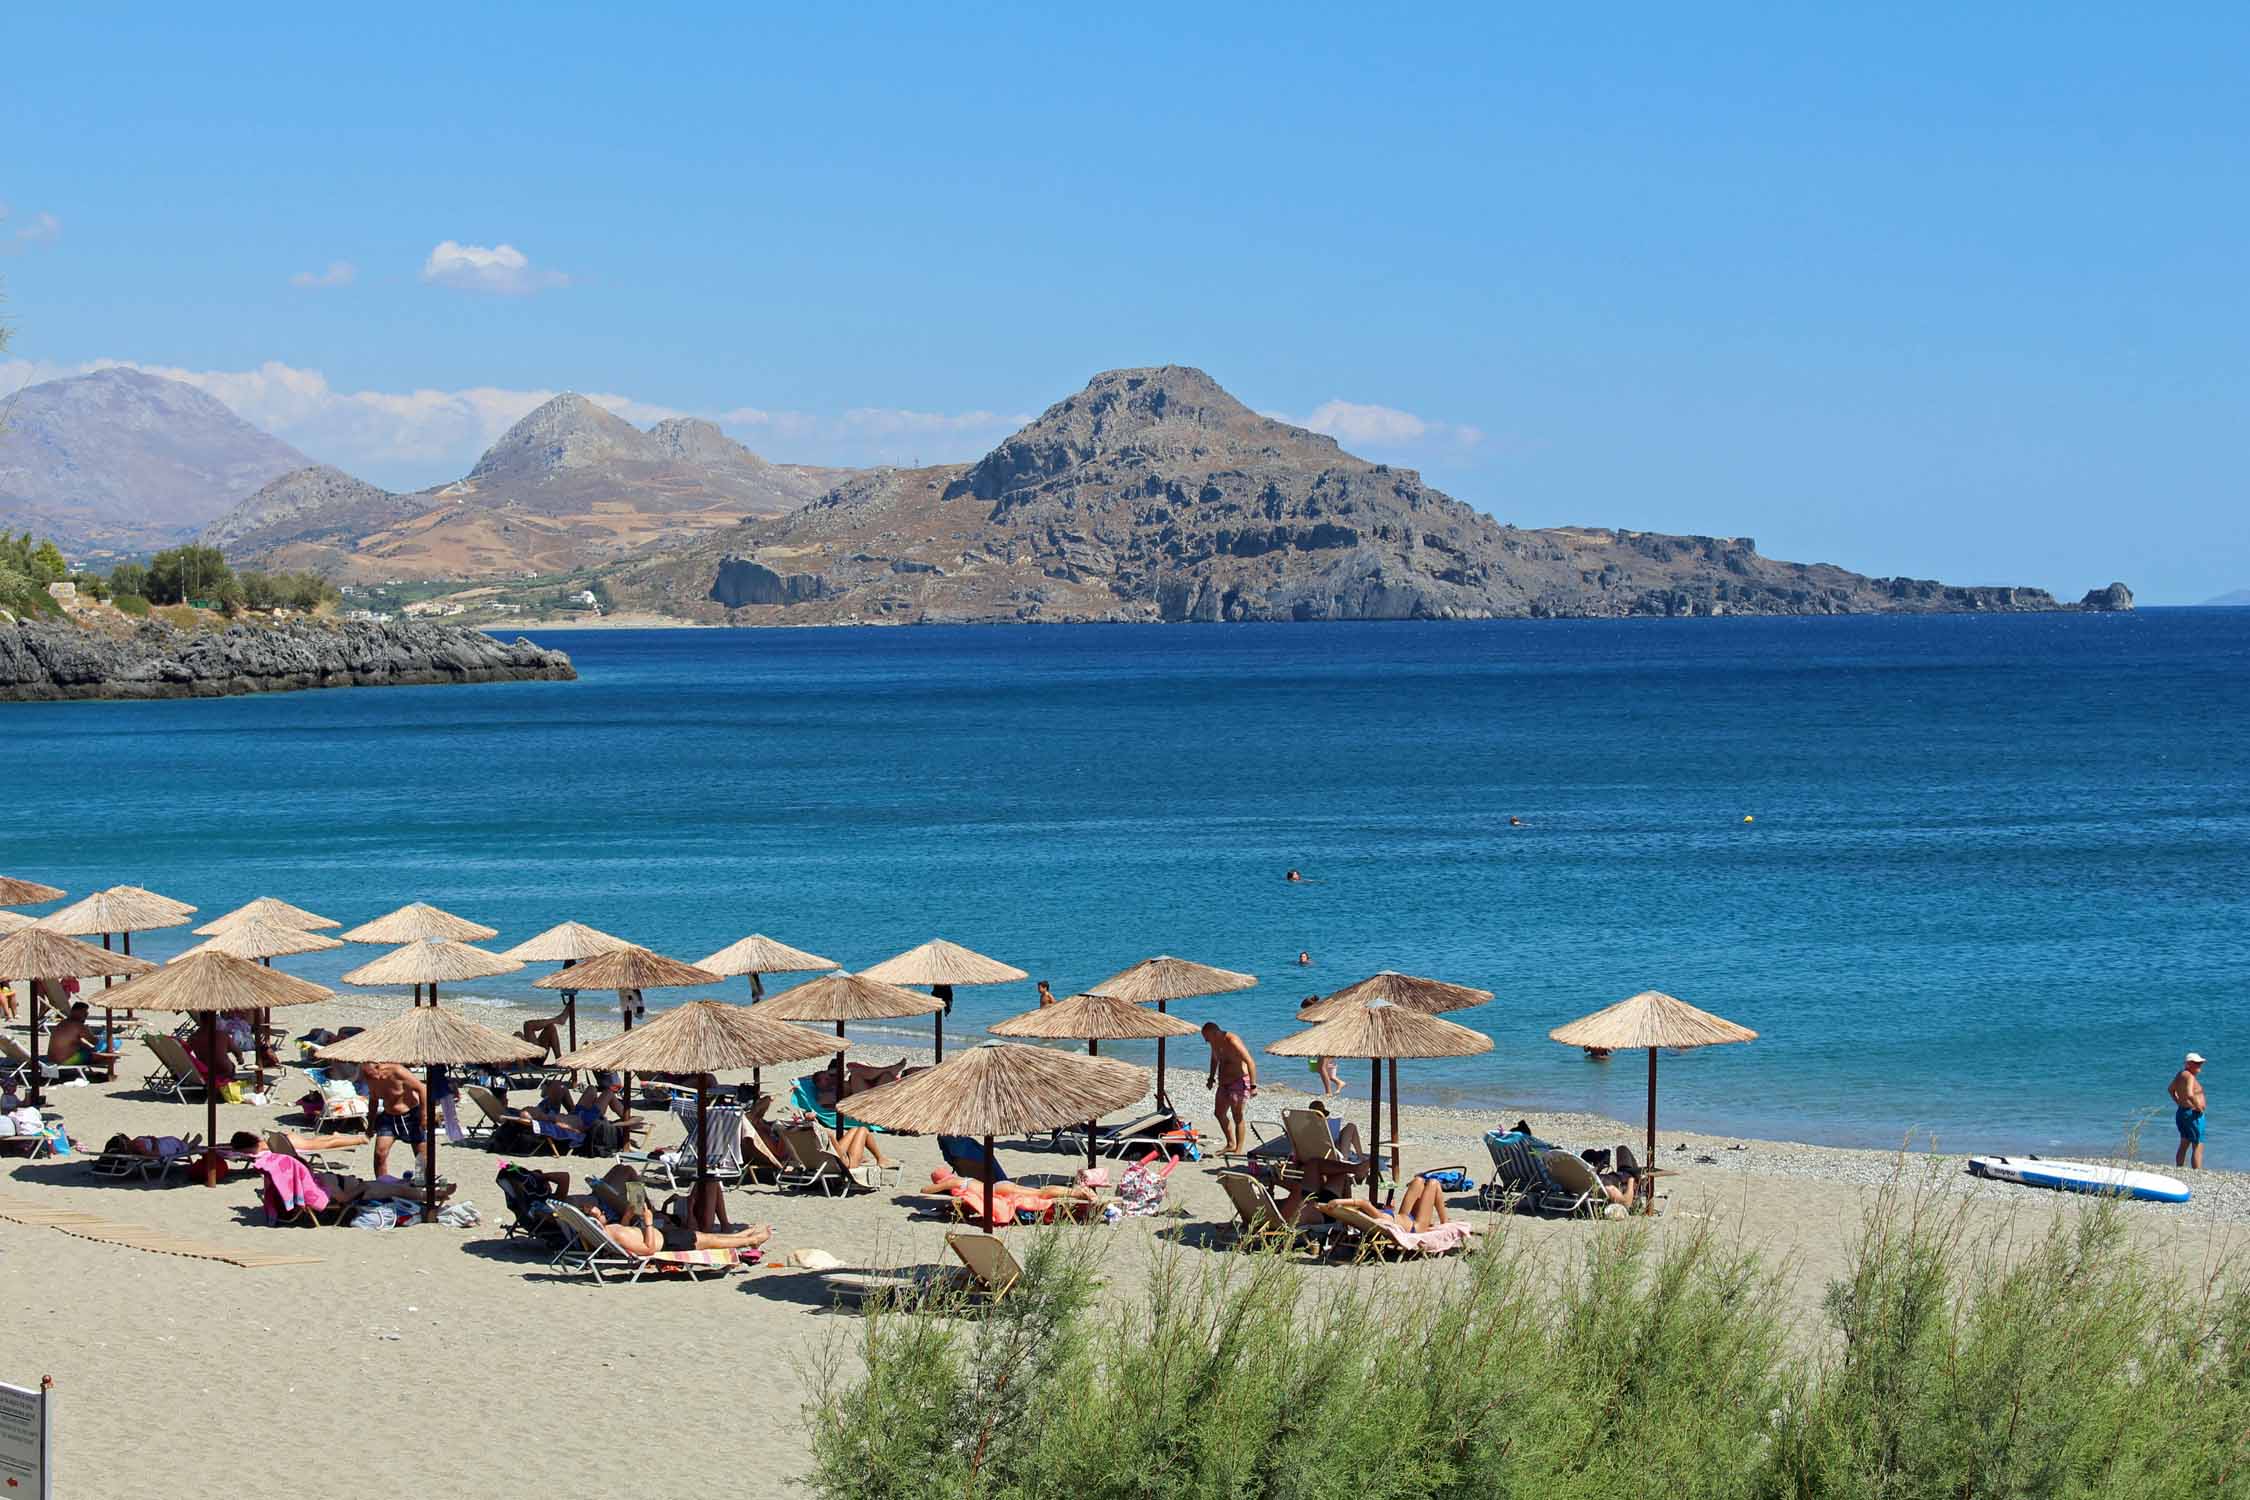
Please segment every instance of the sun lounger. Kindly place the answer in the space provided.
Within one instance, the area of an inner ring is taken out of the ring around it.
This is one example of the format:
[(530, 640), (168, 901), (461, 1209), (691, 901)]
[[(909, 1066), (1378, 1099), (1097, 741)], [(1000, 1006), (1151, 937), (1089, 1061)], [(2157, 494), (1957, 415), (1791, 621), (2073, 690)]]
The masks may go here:
[(471, 1142), (488, 1142), (504, 1123), (507, 1112), (491, 1089), (478, 1085), (466, 1084), (461, 1086), (460, 1093), (477, 1111), (482, 1119), (466, 1128), (466, 1139)]
[[(628, 1150), (619, 1152), (617, 1160), (662, 1174), (669, 1188), (676, 1190), (692, 1185), (696, 1179), (696, 1103), (693, 1096), (672, 1102), (672, 1112), (683, 1128), (682, 1145), (664, 1150)], [(706, 1173), (710, 1180), (738, 1185), (743, 1177), (744, 1115), (739, 1105), (712, 1103), (704, 1130)]]
[(303, 1069), (320, 1098), (319, 1111), (313, 1123), (323, 1125), (331, 1121), (344, 1120), (359, 1121), (364, 1129), (368, 1114), (367, 1100), (350, 1081), (335, 1077), (327, 1068), (315, 1065)]
[(615, 1244), (583, 1211), (565, 1201), (551, 1200), (553, 1218), (569, 1232), (573, 1241), (556, 1259), (555, 1264), (565, 1269), (589, 1271), (597, 1281), (607, 1280), (607, 1271), (627, 1271), (626, 1280), (635, 1281), (651, 1269), (677, 1268), (691, 1279), (700, 1279), (706, 1274), (724, 1275), (739, 1263), (739, 1253), (732, 1250), (659, 1251), (651, 1255), (637, 1255)]
[(185, 1103), (191, 1096), (201, 1097), (206, 1088), (202, 1074), (195, 1066), (178, 1039), (169, 1035), (147, 1034), (141, 1038), (157, 1059), (157, 1067), (144, 1077), (144, 1086)]
[(1373, 1214), (1357, 1203), (1332, 1202), (1319, 1205), (1323, 1215), (1349, 1232), (1363, 1253), (1398, 1253), (1421, 1256), (1441, 1255), (1468, 1248), (1474, 1241), (1477, 1229), (1464, 1221), (1454, 1220), (1417, 1232)]
[(1287, 1134), (1279, 1119), (1244, 1118), (1245, 1128), (1251, 1138), (1244, 1150), (1239, 1152), (1219, 1151), (1221, 1162), (1228, 1164), (1246, 1164), (1253, 1159), (1287, 1154), (1289, 1150)]
[(1217, 1180), (1237, 1212), (1235, 1247), (1243, 1248), (1267, 1245), (1291, 1246), (1309, 1239), (1325, 1237), (1326, 1224), (1312, 1226), (1289, 1223), (1268, 1185), (1247, 1173), (1224, 1171), (1217, 1174)]
[(1330, 1169), (1341, 1167), (1349, 1168), (1352, 1180), (1365, 1180), (1376, 1186), (1380, 1183), (1379, 1166), (1361, 1154), (1344, 1151), (1338, 1143), (1342, 1124), (1321, 1111), (1308, 1109), (1284, 1110), (1282, 1123), (1291, 1148), (1289, 1166), (1284, 1168), (1285, 1177), (1292, 1166), (1301, 1175), (1307, 1166), (1318, 1165)]
[(779, 1134), (789, 1153), (790, 1163), (778, 1178), (782, 1186), (810, 1189), (817, 1188), (831, 1196), (852, 1191), (874, 1191), (883, 1185), (883, 1175), (874, 1162), (865, 1160), (856, 1168), (847, 1167), (834, 1150), (832, 1139), (816, 1123), (781, 1127)]
[(1486, 1208), (1543, 1214), (1566, 1215), (1579, 1211), (1585, 1204), (1584, 1193), (1566, 1191), (1548, 1172), (1540, 1152), (1520, 1141), (1505, 1141), (1489, 1136), (1485, 1139), (1495, 1167), (1494, 1178), (1479, 1190), (1480, 1204)]
[[(93, 1175), (114, 1179), (136, 1178), (160, 1182), (202, 1153), (204, 1140), (199, 1134), (181, 1138), (126, 1138), (120, 1148), (115, 1139), (99, 1153), (91, 1164)], [(154, 1140), (157, 1150), (143, 1151), (137, 1143), (143, 1139)], [(162, 1149), (165, 1141), (177, 1142), (171, 1150)]]
[(942, 1294), (979, 1296), (996, 1300), (1006, 1294), (1023, 1276), (1023, 1268), (1001, 1240), (989, 1234), (948, 1234), (947, 1247), (960, 1263), (957, 1267), (923, 1267), (897, 1272), (839, 1272), (822, 1275), (822, 1281), (839, 1300), (864, 1302), (872, 1298), (889, 1297), (904, 1303), (918, 1303)]
[(42, 1110), (43, 1127), (25, 1134), (10, 1121), (8, 1133), (0, 1135), (0, 1154), (23, 1160), (35, 1160), (55, 1154), (51, 1129), (62, 1122), (62, 1118), (57, 1112)]
[(51, 1083), (66, 1081), (73, 1078), (83, 1082), (106, 1081), (112, 1071), (109, 1064), (100, 1062), (89, 1064), (42, 1061), (35, 1058), (11, 1038), (0, 1033), (0, 1070), (10, 1076), (28, 1080), (35, 1070), (43, 1080)]
[(1591, 1166), (1573, 1153), (1558, 1148), (1547, 1151), (1541, 1158), (1541, 1166), (1556, 1188), (1547, 1211), (1563, 1215), (1598, 1214), (1609, 1204), (1603, 1185)]

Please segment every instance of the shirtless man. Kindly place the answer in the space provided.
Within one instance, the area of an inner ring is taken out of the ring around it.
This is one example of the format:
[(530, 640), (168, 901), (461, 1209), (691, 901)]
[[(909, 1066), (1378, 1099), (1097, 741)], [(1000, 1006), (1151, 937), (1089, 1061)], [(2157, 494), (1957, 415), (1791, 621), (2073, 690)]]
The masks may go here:
[(2192, 1051), (2187, 1053), (2182, 1067), (2171, 1082), (2168, 1092), (2175, 1105), (2175, 1121), (2180, 1139), (2175, 1158), (2176, 1166), (2202, 1169), (2203, 1163), (2204, 1117), (2207, 1100), (2200, 1076), (2205, 1060), (2201, 1054)]
[(1248, 1100), (1258, 1092), (1256, 1060), (1239, 1035), (1224, 1030), (1215, 1022), (1205, 1022), (1200, 1031), (1211, 1050), (1211, 1061), (1206, 1083), (1215, 1089), (1215, 1112), (1224, 1136), (1224, 1152), (1242, 1153), (1245, 1133), (1244, 1113)]
[(118, 1054), (98, 1050), (89, 1022), (87, 1002), (78, 1002), (71, 1007), (68, 1018), (55, 1023), (47, 1050), (47, 1060), (52, 1063), (75, 1066), (103, 1068), (105, 1079), (113, 1080)]
[(407, 1144), (411, 1155), (420, 1150), (425, 1138), (423, 1115), (425, 1088), (403, 1065), (388, 1063), (369, 1063), (362, 1065), (361, 1078), (369, 1090), (371, 1120), (373, 1128), (375, 1177), (385, 1177), (393, 1140)]

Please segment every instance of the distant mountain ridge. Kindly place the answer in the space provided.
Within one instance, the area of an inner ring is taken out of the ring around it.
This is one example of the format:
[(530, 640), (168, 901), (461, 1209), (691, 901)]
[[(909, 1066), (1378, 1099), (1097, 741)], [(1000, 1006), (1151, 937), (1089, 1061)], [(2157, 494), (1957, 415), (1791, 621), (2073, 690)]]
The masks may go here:
[(75, 554), (149, 551), (181, 542), (247, 494), (312, 460), (239, 417), (221, 402), (191, 385), (119, 366), (28, 386), (0, 402), (0, 527), (35, 531)]
[(701, 419), (669, 418), (644, 431), (583, 396), (568, 392), (545, 402), (507, 429), (461, 480), (428, 490), (394, 495), (323, 465), (282, 476), (206, 527), (202, 537), (240, 563), (313, 570), (349, 581), (407, 578), (477, 579), (565, 571), (615, 559), (642, 547), (781, 513), (811, 499), (854, 471), (772, 464)]
[(1198, 369), (1171, 366), (1104, 372), (972, 464), (864, 473), (796, 512), (653, 550), (612, 569), (606, 582), (622, 606), (740, 624), (1128, 620), (1215, 621), (2130, 609), (2131, 592), (2116, 584), (2067, 607), (2039, 588), (1949, 586), (1926, 580), (1869, 578), (1832, 565), (1788, 563), (1760, 556), (1752, 540), (1571, 527), (1531, 530), (1505, 525), (1422, 483), (1418, 473), (1354, 457), (1329, 438), (1253, 412)]
[(2250, 607), (2250, 589), (2242, 589), (2228, 592), (2202, 602), (2207, 607)]

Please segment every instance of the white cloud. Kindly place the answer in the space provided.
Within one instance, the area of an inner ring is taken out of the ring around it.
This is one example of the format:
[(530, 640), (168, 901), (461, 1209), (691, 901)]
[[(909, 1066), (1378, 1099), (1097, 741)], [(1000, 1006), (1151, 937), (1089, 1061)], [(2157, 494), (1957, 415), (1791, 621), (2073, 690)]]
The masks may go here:
[(1474, 426), (1427, 419), (1397, 408), (1331, 399), (1302, 419), (1279, 413), (1266, 414), (1334, 437), (1345, 446), (1402, 449), (1443, 444), (1458, 448), (1472, 448), (1483, 441), (1484, 431)]
[[(321, 372), (269, 361), (249, 370), (208, 371), (108, 359), (66, 364), (0, 359), (0, 399), (24, 385), (107, 367), (135, 368), (191, 384), (314, 458), (390, 488), (408, 490), (451, 481), (467, 473), (486, 448), (519, 419), (557, 394), (555, 390), (488, 387), (394, 391), (335, 389)], [(714, 411), (691, 411), (613, 393), (588, 393), (588, 399), (640, 427), (679, 416), (703, 416), (776, 461), (851, 466), (972, 459), (1023, 419), (979, 411), (951, 413), (857, 408), (836, 416), (744, 406)]]
[[(60, 219), (54, 213), (42, 211), (32, 216), (30, 222), (8, 232), (5, 244), (8, 249), (21, 249), (54, 243), (61, 236), (62, 228)], [(11, 215), (6, 202), (0, 202), (0, 222), (5, 222)]]
[(343, 260), (334, 260), (321, 272), (302, 271), (291, 276), (290, 283), (294, 287), (311, 289), (336, 288), (350, 285), (356, 279), (356, 268), (353, 263)]
[(491, 247), (461, 244), (449, 239), (438, 244), (428, 255), (421, 273), (424, 282), (468, 291), (511, 296), (527, 295), (541, 290), (567, 285), (570, 279), (563, 273), (534, 267), (523, 253), (507, 243)]

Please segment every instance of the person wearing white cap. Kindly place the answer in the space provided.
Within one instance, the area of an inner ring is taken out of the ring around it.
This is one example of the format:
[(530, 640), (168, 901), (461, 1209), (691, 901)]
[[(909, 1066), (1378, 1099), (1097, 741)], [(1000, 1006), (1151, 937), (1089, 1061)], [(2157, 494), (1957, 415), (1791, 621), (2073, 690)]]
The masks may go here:
[(2201, 1169), (2203, 1164), (2204, 1120), (2207, 1098), (2200, 1076), (2205, 1059), (2200, 1053), (2190, 1051), (2186, 1056), (2182, 1067), (2169, 1086), (2169, 1094), (2176, 1106), (2175, 1121), (2180, 1138), (2175, 1157), (2176, 1166)]

